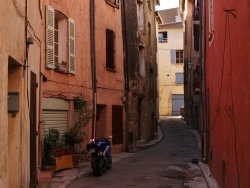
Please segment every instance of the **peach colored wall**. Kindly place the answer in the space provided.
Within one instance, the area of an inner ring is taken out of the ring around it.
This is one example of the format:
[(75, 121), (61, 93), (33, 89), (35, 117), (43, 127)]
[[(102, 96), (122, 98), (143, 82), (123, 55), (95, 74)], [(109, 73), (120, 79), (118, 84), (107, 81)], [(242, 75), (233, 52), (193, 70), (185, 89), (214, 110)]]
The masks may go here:
[[(96, 18), (95, 22), (96, 26), (96, 54), (97, 92), (97, 103), (107, 105), (105, 110), (106, 116), (104, 119), (104, 125), (98, 125), (103, 127), (103, 132), (104, 136), (112, 135), (112, 105), (119, 105), (123, 106), (121, 99), (122, 96), (124, 96), (123, 91), (124, 85), (123, 62), (123, 49), (122, 32), (121, 13), (121, 9), (116, 9), (108, 4), (104, 1), (96, 1)], [(114, 31), (115, 35), (115, 72), (107, 71), (106, 68), (106, 29), (110, 29)], [(113, 148), (113, 151), (121, 151), (122, 147), (118, 145)]]
[[(30, 71), (34, 71), (39, 76), (41, 44), (40, 38), (41, 20), (39, 8), (39, 1), (27, 1), (28, 18), (29, 24), (28, 29), (28, 37), (31, 36), (34, 38), (34, 44), (30, 46), (28, 57), (29, 67), (26, 67), (25, 72), (22, 66), (25, 61), (26, 42), (25, 33), (25, 1), (9, 1), (5, 0), (0, 2), (5, 6), (0, 6), (0, 15), (2, 27), (0, 37), (0, 68), (1, 72), (0, 77), (1, 84), (0, 95), (0, 101), (1, 105), (0, 110), (0, 135), (1, 139), (0, 148), (1, 152), (0, 157), (0, 187), (28, 187), (29, 183), (29, 119), (27, 95), (27, 89), (29, 92), (29, 85)], [(19, 92), (19, 111), (12, 118), (12, 113), (8, 113), (7, 101), (8, 97), (7, 92)], [(16, 60), (17, 66), (8, 66), (9, 56)]]
[[(65, 15), (67, 19), (70, 18), (74, 20), (75, 24), (75, 60), (76, 74), (62, 73), (57, 72), (52, 69), (46, 68), (45, 51), (45, 42), (42, 47), (43, 51), (41, 64), (42, 68), (42, 72), (48, 79), (46, 83), (42, 83), (42, 96), (48, 98), (59, 98), (64, 99), (70, 102), (70, 107), (68, 111), (68, 127), (71, 128), (74, 122), (74, 118), (73, 97), (79, 95), (83, 95), (88, 101), (90, 105), (90, 108), (92, 108), (92, 80), (91, 65), (90, 42), (90, 6), (89, 1), (85, 0), (67, 1), (69, 0), (44, 0), (42, 5), (43, 21), (42, 40), (45, 41), (45, 21), (46, 23), (45, 11), (46, 5), (51, 6), (55, 10), (59, 11)], [(66, 45), (60, 50), (66, 52), (63, 54), (59, 52), (59, 62), (63, 60), (67, 61), (68, 50)], [(87, 136), (86, 142), (90, 139), (92, 127), (91, 126), (91, 120), (89, 124), (84, 130)], [(66, 40), (68, 39), (68, 35), (64, 33)], [(83, 143), (84, 146), (87, 143)]]

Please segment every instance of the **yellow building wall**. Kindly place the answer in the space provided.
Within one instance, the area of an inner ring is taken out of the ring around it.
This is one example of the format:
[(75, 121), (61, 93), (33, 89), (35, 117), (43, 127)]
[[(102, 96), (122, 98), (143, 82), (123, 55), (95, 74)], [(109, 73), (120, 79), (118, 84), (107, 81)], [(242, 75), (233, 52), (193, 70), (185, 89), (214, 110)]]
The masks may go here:
[(182, 84), (176, 84), (176, 78), (175, 73), (182, 72), (184, 72), (183, 69), (184, 64), (182, 63), (175, 64), (171, 64), (171, 49), (179, 50), (183, 50), (183, 30), (184, 29), (180, 28), (173, 29), (159, 29), (159, 32), (166, 31), (168, 32), (168, 42), (166, 43), (158, 43), (158, 58), (159, 66), (158, 64), (159, 88), (159, 115), (161, 116), (165, 116), (172, 115), (172, 95), (175, 94), (184, 94), (184, 85)]

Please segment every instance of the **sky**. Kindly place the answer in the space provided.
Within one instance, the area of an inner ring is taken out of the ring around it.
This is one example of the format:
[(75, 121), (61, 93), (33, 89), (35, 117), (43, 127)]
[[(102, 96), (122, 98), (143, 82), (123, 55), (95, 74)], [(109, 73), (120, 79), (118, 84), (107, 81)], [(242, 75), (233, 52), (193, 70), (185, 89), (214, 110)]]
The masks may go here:
[(157, 10), (167, 9), (172, 8), (179, 7), (179, 0), (160, 0), (160, 6), (156, 6)]

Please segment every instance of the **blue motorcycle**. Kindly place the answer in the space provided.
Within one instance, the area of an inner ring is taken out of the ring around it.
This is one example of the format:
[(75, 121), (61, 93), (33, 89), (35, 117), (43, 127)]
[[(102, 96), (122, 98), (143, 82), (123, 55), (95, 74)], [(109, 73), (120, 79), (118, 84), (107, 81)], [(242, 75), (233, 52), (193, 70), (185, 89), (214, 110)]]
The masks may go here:
[(93, 172), (95, 176), (99, 176), (102, 175), (105, 170), (110, 169), (112, 168), (112, 164), (111, 147), (111, 142), (108, 140), (113, 137), (109, 136), (111, 137), (106, 138), (102, 138), (97, 140), (92, 139), (88, 145), (87, 143), (87, 150), (91, 159), (91, 165)]

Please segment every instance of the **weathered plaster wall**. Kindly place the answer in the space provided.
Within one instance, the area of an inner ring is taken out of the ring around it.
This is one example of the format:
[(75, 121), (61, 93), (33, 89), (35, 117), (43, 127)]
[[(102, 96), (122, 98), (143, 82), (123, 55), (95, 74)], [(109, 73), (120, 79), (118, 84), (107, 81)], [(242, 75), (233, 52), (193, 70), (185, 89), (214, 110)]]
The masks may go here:
[[(152, 138), (154, 135), (156, 127), (156, 96), (157, 86), (156, 79), (157, 81), (156, 62), (156, 49), (155, 14), (153, 5), (149, 10), (148, 1), (142, 1), (144, 8), (144, 30), (138, 30), (137, 9), (137, 1), (126, 1), (125, 6), (126, 17), (125, 21), (126, 27), (126, 34), (127, 52), (128, 74), (129, 84), (127, 106), (129, 110), (127, 112), (127, 121), (128, 129), (129, 147), (135, 147), (139, 139), (140, 140), (145, 140), (146, 141)], [(139, 48), (143, 48), (145, 51), (145, 76), (140, 75)], [(151, 2), (151, 6), (155, 3)], [(139, 99), (141, 101), (139, 104)]]

